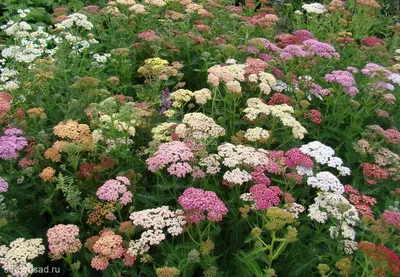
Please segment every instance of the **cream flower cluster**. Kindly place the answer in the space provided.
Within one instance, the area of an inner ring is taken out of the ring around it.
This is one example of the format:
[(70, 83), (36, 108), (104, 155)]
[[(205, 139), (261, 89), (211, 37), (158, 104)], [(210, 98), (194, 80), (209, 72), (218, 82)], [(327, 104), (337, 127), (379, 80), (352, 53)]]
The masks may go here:
[(334, 156), (335, 152), (331, 147), (325, 145), (318, 141), (313, 141), (300, 147), (300, 151), (304, 154), (308, 155), (315, 159), (317, 163), (324, 165), (328, 165), (329, 167), (337, 169), (342, 176), (347, 176), (351, 174), (350, 168), (343, 166), (343, 161), (339, 158)]
[(162, 229), (167, 229), (166, 231), (173, 236), (177, 236), (183, 232), (182, 226), (186, 224), (186, 222), (183, 210), (171, 211), (168, 206), (163, 206), (157, 208), (144, 210), (132, 213), (129, 218), (132, 220), (134, 226), (140, 226), (146, 229), (141, 235), (142, 236), (138, 239), (130, 241), (128, 251), (129, 255), (134, 256), (141, 255), (149, 251), (150, 246), (159, 244), (165, 239), (165, 235)]
[(227, 182), (230, 185), (242, 185), (252, 179), (251, 175), (246, 171), (238, 168), (235, 168), (235, 169), (228, 171), (227, 170), (223, 176), (223, 180)]
[(219, 172), (220, 172), (221, 168), (220, 167), (220, 161), (219, 161), (221, 157), (217, 154), (209, 154), (209, 155), (205, 157), (200, 159), (199, 165), (202, 166), (206, 167), (206, 173), (209, 174), (215, 174)]
[(255, 128), (248, 128), (244, 136), (248, 141), (252, 142), (256, 142), (256, 141), (260, 142), (264, 142), (270, 137), (270, 133), (266, 130), (263, 129), (259, 127), (255, 127)]
[(323, 4), (319, 3), (312, 3), (310, 4), (306, 4), (302, 5), (302, 8), (306, 10), (308, 14), (309, 13), (312, 14), (312, 13), (317, 14), (323, 14), (328, 12), (328, 11)]
[(211, 118), (201, 113), (189, 113), (185, 114), (181, 124), (178, 125), (175, 130), (175, 133), (179, 135), (180, 138), (193, 138), (197, 140), (202, 140), (210, 138), (216, 138), (225, 135), (225, 129), (220, 126)]
[(250, 74), (246, 77), (247, 64), (229, 64), (227, 65), (216, 65), (208, 69), (208, 81), (212, 86), (217, 87), (223, 82), (230, 93), (235, 94), (242, 94), (242, 88), (240, 82), (246, 82), (259, 83), (259, 87), (261, 91), (265, 94), (269, 94), (271, 91), (271, 87), (275, 86), (277, 82), (275, 78), (272, 74), (265, 72), (254, 73)]
[(242, 165), (253, 167), (265, 165), (268, 163), (267, 151), (262, 149), (256, 149), (250, 146), (238, 145), (234, 145), (230, 143), (224, 143), (219, 145), (217, 149), (218, 151), (218, 155), (223, 159), (222, 163), (229, 168), (233, 168), (239, 166), (244, 166)]
[(295, 112), (294, 111), (293, 107), (289, 106), (285, 104), (279, 105), (268, 105), (263, 102), (261, 98), (251, 98), (247, 100), (247, 108), (243, 110), (247, 117), (250, 121), (254, 121), (260, 114), (271, 115), (280, 119), (283, 125), (292, 128), (292, 133), (296, 139), (303, 139), (305, 134), (308, 132), (291, 114)]
[(9, 246), (3, 245), (0, 246), (0, 263), (2, 266), (3, 270), (8, 271), (12, 276), (19, 277), (26, 277), (33, 273), (34, 269), (33, 264), (28, 260), (32, 260), (40, 255), (44, 254), (45, 248), (42, 243), (42, 239), (30, 239), (26, 240), (23, 238), (19, 238), (11, 242)]
[(155, 127), (151, 130), (151, 132), (153, 135), (153, 139), (154, 143), (157, 143), (168, 142), (172, 141), (171, 134), (171, 129), (175, 124), (176, 123), (168, 122), (163, 122), (163, 123)]
[(71, 28), (74, 26), (81, 27), (87, 30), (91, 30), (93, 28), (93, 24), (87, 20), (87, 16), (83, 14), (77, 13), (73, 13), (68, 16), (68, 18), (59, 23), (55, 25), (57, 27), (56, 28), (64, 30), (67, 29)]

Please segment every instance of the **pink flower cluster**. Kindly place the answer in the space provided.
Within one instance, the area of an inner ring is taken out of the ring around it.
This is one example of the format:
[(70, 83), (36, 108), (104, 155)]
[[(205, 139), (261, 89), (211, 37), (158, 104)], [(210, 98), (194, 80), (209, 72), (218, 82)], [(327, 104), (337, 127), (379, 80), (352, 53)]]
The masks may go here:
[(8, 186), (9, 186), (7, 182), (8, 181), (6, 181), (2, 178), (0, 176), (0, 193), (3, 192), (7, 192), (8, 190)]
[(12, 98), (10, 94), (6, 92), (0, 91), (0, 117), (1, 117), (9, 111), (11, 107)]
[(365, 179), (368, 184), (376, 184), (381, 181), (386, 180), (388, 177), (388, 171), (375, 164), (371, 164), (365, 162), (360, 165), (362, 169)]
[(275, 186), (268, 187), (264, 184), (256, 184), (251, 187), (249, 191), (252, 196), (254, 197), (256, 208), (259, 210), (266, 210), (271, 207), (279, 205), (280, 201), (280, 197), (278, 196), (284, 195), (282, 191), (279, 187)]
[(307, 50), (312, 54), (321, 57), (329, 59), (336, 58), (340, 58), (340, 56), (336, 51), (334, 47), (326, 43), (321, 42), (315, 39), (309, 39), (304, 41), (303, 42), (306, 50)]
[(264, 184), (267, 186), (269, 186), (271, 184), (271, 180), (264, 174), (265, 168), (262, 166), (258, 166), (254, 168), (254, 169), (251, 173), (252, 181), (256, 184)]
[(368, 216), (372, 218), (374, 218), (374, 216), (371, 207), (377, 203), (376, 198), (365, 195), (361, 195), (358, 190), (354, 188), (350, 185), (345, 185), (344, 188), (344, 194), (348, 194), (349, 200), (350, 203), (354, 205), (358, 213), (362, 215)]
[[(186, 213), (188, 223), (193, 223), (197, 224), (201, 221), (207, 219), (211, 221), (216, 222), (221, 221), (223, 216), (227, 214), (228, 210), (224, 203), (219, 199), (215, 192), (211, 191), (205, 191), (201, 189), (191, 187), (186, 189), (183, 193), (178, 199), (179, 204), (182, 206)], [(207, 217), (205, 214), (206, 211)]]
[(382, 76), (385, 77), (389, 77), (391, 74), (391, 72), (382, 66), (379, 65), (374, 63), (369, 63), (360, 71), (364, 74), (370, 77), (371, 78)]
[(79, 236), (79, 227), (75, 225), (70, 224), (66, 225), (62, 224), (59, 224), (47, 230), (47, 237), (49, 245), (49, 256), (52, 258), (57, 260), (62, 258), (65, 255), (74, 253), (81, 249), (82, 245), (79, 239), (75, 237)]
[(128, 191), (126, 186), (130, 186), (130, 182), (126, 177), (122, 176), (118, 176), (115, 180), (113, 179), (107, 181), (98, 189), (96, 193), (97, 197), (101, 200), (110, 201), (118, 201), (123, 205), (125, 205), (131, 202), (132, 202), (132, 192)]
[(285, 152), (284, 157), (284, 162), (287, 167), (292, 168), (298, 166), (302, 166), (308, 168), (312, 168), (314, 167), (314, 163), (311, 157), (308, 155), (302, 153), (299, 148), (292, 148), (292, 149)]
[(143, 32), (138, 34), (137, 37), (140, 39), (144, 39), (142, 40), (148, 41), (155, 38), (161, 38), (154, 32), (156, 31), (150, 30)]
[(22, 150), (25, 146), (29, 145), (27, 141), (24, 137), (20, 136), (23, 132), (20, 130), (16, 128), (9, 128), (11, 129), (6, 129), (4, 132), (5, 136), (0, 136), (0, 159), (7, 160), (12, 159), (16, 159), (19, 157), (19, 153), (16, 151)]
[(350, 72), (346, 71), (339, 70), (335, 70), (330, 73), (325, 75), (325, 80), (328, 82), (336, 82), (343, 86), (344, 88), (344, 92), (352, 96), (356, 95), (359, 91), (358, 90), (355, 86), (355, 81), (353, 76)]
[(192, 167), (186, 162), (191, 160), (194, 156), (194, 154), (186, 143), (179, 141), (172, 141), (174, 142), (165, 143), (161, 144), (158, 149), (153, 156), (147, 159), (146, 161), (148, 168), (151, 172), (155, 172), (159, 169), (169, 165), (167, 171), (172, 175), (179, 177), (183, 177), (192, 171)]
[(313, 122), (317, 124), (321, 124), (322, 122), (322, 114), (319, 110), (313, 109), (312, 109), (305, 113), (304, 114), (305, 117), (309, 117), (311, 118), (311, 122)]
[(268, 64), (262, 60), (260, 59), (256, 59), (248, 57), (246, 60), (245, 65), (246, 70), (245, 73), (246, 75), (255, 74), (259, 74), (260, 72), (264, 72), (264, 71), (268, 66)]
[(93, 246), (92, 249), (97, 255), (91, 259), (91, 266), (97, 270), (105, 270), (109, 265), (109, 260), (112, 260), (122, 258), (124, 255), (124, 264), (128, 266), (133, 264), (136, 258), (137, 257), (131, 256), (127, 253), (127, 250), (122, 247), (123, 239), (120, 235), (116, 235), (113, 231), (109, 230), (105, 230), (100, 232), (100, 236)]
[(385, 210), (381, 217), (387, 224), (392, 225), (400, 229), (400, 212), (393, 211), (387, 210)]

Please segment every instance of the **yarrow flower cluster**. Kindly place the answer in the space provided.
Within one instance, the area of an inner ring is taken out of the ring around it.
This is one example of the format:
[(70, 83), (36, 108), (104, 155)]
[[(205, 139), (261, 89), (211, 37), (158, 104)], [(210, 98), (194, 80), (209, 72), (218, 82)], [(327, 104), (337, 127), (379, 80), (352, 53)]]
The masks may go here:
[(396, 228), (400, 229), (400, 212), (397, 211), (385, 210), (383, 214), (381, 216), (382, 219), (389, 225), (395, 226)]
[(336, 82), (343, 86), (344, 88), (344, 92), (350, 95), (351, 96), (355, 96), (359, 91), (355, 86), (355, 81), (353, 76), (350, 72), (346, 71), (336, 70), (330, 73), (325, 75), (325, 80), (328, 82)]
[(317, 3), (313, 3), (309, 4), (306, 4), (302, 5), (302, 8), (306, 10), (308, 14), (323, 14), (327, 12), (329, 12), (328, 11), (323, 4)]
[(225, 135), (225, 129), (217, 124), (215, 122), (212, 118), (207, 116), (202, 113), (186, 113), (180, 125), (179, 123), (175, 129), (175, 133), (182, 139), (188, 138), (192, 138), (196, 140), (204, 140), (210, 138), (217, 138)]
[(78, 13), (75, 13), (68, 15), (68, 17), (61, 22), (57, 24), (56, 23), (56, 28), (62, 29), (63, 30), (71, 28), (74, 26), (81, 27), (87, 30), (91, 30), (93, 28), (93, 24), (87, 20), (87, 16), (83, 14)]
[(178, 141), (171, 141), (173, 142), (164, 143), (160, 145), (154, 155), (146, 160), (148, 168), (151, 172), (155, 172), (158, 170), (168, 166), (167, 171), (172, 175), (179, 177), (183, 177), (192, 171), (192, 168), (187, 162), (194, 158), (194, 154), (186, 143)]
[(335, 152), (331, 147), (325, 145), (318, 141), (314, 141), (300, 147), (300, 151), (304, 154), (308, 155), (316, 160), (316, 162), (322, 165), (328, 165), (329, 167), (336, 168), (342, 176), (350, 175), (350, 168), (343, 166), (343, 161), (339, 158), (334, 156)]
[(150, 248), (150, 246), (160, 244), (165, 238), (165, 234), (163, 233), (163, 229), (167, 228), (167, 232), (173, 236), (177, 236), (183, 232), (182, 226), (186, 224), (185, 214), (182, 210), (171, 211), (168, 206), (163, 206), (158, 208), (144, 210), (132, 213), (129, 218), (132, 220), (134, 226), (140, 226), (146, 229), (141, 235), (141, 238), (133, 240), (129, 243), (128, 254), (132, 256), (142, 255), (148, 252)]
[(255, 208), (258, 210), (266, 210), (273, 206), (275, 206), (279, 205), (280, 201), (280, 196), (284, 194), (280, 188), (276, 186), (272, 186), (268, 187), (264, 184), (259, 183), (252, 186), (249, 191), (251, 195), (254, 200)]
[(251, 98), (247, 100), (247, 107), (244, 111), (246, 118), (251, 121), (254, 121), (258, 116), (262, 114), (267, 116), (271, 115), (280, 119), (283, 125), (292, 128), (292, 133), (295, 138), (299, 139), (303, 139), (305, 134), (308, 132), (291, 114), (295, 112), (294, 111), (293, 107), (289, 106), (285, 104), (279, 105), (268, 105), (264, 103), (261, 99), (257, 98)]
[(80, 241), (77, 237), (79, 236), (79, 227), (75, 225), (70, 224), (66, 225), (62, 224), (59, 224), (47, 230), (47, 237), (49, 245), (49, 256), (52, 258), (57, 260), (62, 258), (65, 254), (72, 254), (76, 252), (81, 249), (82, 245)]
[(383, 245), (376, 245), (370, 242), (366, 241), (361, 241), (358, 245), (358, 249), (365, 253), (368, 257), (377, 262), (377, 268), (380, 268), (383, 272), (383, 268), (385, 268), (393, 274), (393, 276), (400, 276), (400, 259), (398, 255)]
[(317, 188), (318, 188), (323, 191), (329, 192), (330, 191), (342, 194), (344, 193), (344, 187), (340, 182), (338, 178), (331, 173), (326, 171), (324, 171), (318, 173), (314, 176), (308, 178), (307, 180), (307, 184), (312, 187)]
[(117, 176), (115, 180), (113, 179), (107, 181), (98, 189), (96, 193), (97, 197), (101, 200), (110, 201), (117, 201), (123, 205), (127, 205), (128, 203), (132, 202), (132, 196), (133, 196), (131, 192), (127, 190), (127, 186), (131, 185), (130, 184), (130, 180), (123, 176)]
[(368, 216), (372, 218), (374, 218), (373, 212), (371, 208), (371, 207), (377, 203), (376, 199), (373, 197), (365, 195), (361, 195), (358, 190), (354, 188), (350, 185), (346, 185), (344, 186), (345, 192), (346, 195), (347, 193), (349, 200), (349, 202), (354, 205), (357, 211), (360, 215)]
[(9, 191), (8, 190), (9, 184), (8, 185), (7, 181), (0, 177), (0, 193), (5, 192)]
[(201, 189), (191, 187), (184, 190), (182, 195), (178, 198), (178, 202), (183, 208), (185, 212), (187, 222), (197, 224), (206, 219), (215, 222), (221, 221), (223, 216), (227, 214), (228, 210), (224, 203), (219, 199), (215, 192), (211, 191), (205, 191)]
[(13, 159), (17, 159), (19, 156), (18, 150), (19, 151), (25, 148), (28, 144), (27, 140), (24, 137), (20, 136), (24, 133), (22, 131), (16, 128), (9, 128), (4, 131), (4, 135), (0, 137), (0, 159), (7, 160)]
[(33, 264), (29, 261), (34, 259), (40, 255), (45, 254), (45, 248), (42, 243), (42, 239), (30, 239), (26, 240), (23, 238), (18, 238), (11, 242), (9, 246), (3, 245), (0, 246), (0, 264), (2, 269), (12, 274), (12, 276), (19, 277), (27, 277), (34, 273), (34, 268)]
[(109, 265), (109, 261), (112, 260), (122, 258), (124, 255), (123, 261), (126, 266), (132, 265), (136, 258), (135, 256), (130, 256), (127, 252), (127, 250), (123, 248), (122, 243), (123, 243), (123, 239), (120, 235), (116, 235), (113, 231), (106, 229), (100, 232), (100, 236), (96, 238), (96, 240), (91, 248), (96, 255), (92, 258), (91, 262), (91, 266), (97, 270), (105, 270)]

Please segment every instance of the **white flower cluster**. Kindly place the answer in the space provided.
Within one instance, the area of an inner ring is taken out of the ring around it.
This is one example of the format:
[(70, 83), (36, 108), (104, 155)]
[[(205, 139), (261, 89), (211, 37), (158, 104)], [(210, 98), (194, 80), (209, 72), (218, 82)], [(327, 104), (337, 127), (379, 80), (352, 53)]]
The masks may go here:
[(316, 176), (310, 177), (307, 180), (307, 184), (311, 186), (312, 187), (321, 189), (322, 191), (326, 191), (326, 192), (330, 191), (335, 192), (342, 194), (344, 193), (344, 187), (341, 183), (338, 178), (331, 173), (327, 171), (323, 171), (316, 174)]
[(104, 54), (104, 55), (96, 53), (96, 54), (93, 55), (93, 57), (97, 63), (104, 64), (109, 60), (107, 59), (111, 57), (111, 54), (109, 53)]
[(334, 156), (335, 152), (331, 147), (325, 145), (318, 141), (313, 141), (300, 147), (300, 151), (304, 154), (308, 155), (315, 159), (317, 163), (324, 165), (326, 164), (330, 167), (335, 168), (339, 171), (340, 175), (345, 176), (352, 174), (348, 167), (343, 166), (343, 161), (339, 158)]
[(268, 163), (267, 151), (262, 149), (256, 149), (250, 146), (238, 145), (234, 145), (230, 143), (224, 143), (219, 145), (217, 149), (218, 151), (218, 155), (223, 159), (222, 163), (226, 166), (230, 168), (234, 168), (234, 167), (243, 165), (253, 167), (265, 165)]
[(197, 140), (204, 140), (210, 138), (216, 138), (225, 135), (225, 129), (217, 124), (215, 122), (213, 119), (201, 113), (189, 113), (185, 114), (181, 124), (178, 125), (175, 130), (176, 134), (178, 134), (180, 138), (193, 138)]
[(57, 27), (56, 28), (64, 30), (67, 29), (71, 28), (74, 26), (81, 27), (87, 30), (91, 30), (93, 28), (93, 24), (87, 20), (87, 16), (83, 14), (77, 13), (73, 13), (68, 16), (68, 18), (59, 23), (55, 25)]
[[(309, 208), (309, 213), (308, 215), (311, 219), (321, 223), (326, 223), (328, 219), (334, 219), (338, 225), (330, 227), (330, 231), (331, 237), (341, 237), (350, 240), (354, 240), (356, 234), (353, 228), (359, 221), (358, 213), (356, 209), (345, 197), (340, 194), (336, 192), (321, 192), (314, 200), (315, 202)], [(351, 253), (351, 244), (347, 243), (344, 247), (346, 252)]]
[(19, 277), (26, 277), (34, 273), (34, 269), (33, 264), (27, 261), (33, 259), (45, 253), (45, 248), (42, 244), (42, 239), (30, 239), (26, 240), (23, 238), (19, 238), (11, 242), (9, 246), (3, 245), (0, 246), (0, 264), (2, 265), (2, 269), (9, 272), (12, 276)]
[(242, 185), (252, 179), (251, 175), (246, 171), (238, 168), (236, 168), (230, 171), (226, 171), (224, 175), (223, 176), (223, 180), (227, 182), (230, 185)]
[(281, 92), (287, 89), (288, 87), (288, 86), (285, 82), (278, 80), (280, 81), (277, 81), (275, 86), (272, 87), (272, 91), (273, 90), (277, 92)]
[(166, 5), (166, 2), (162, 0), (144, 0), (145, 3), (149, 4), (149, 6), (151, 6), (162, 7)]
[(255, 120), (260, 114), (271, 115), (280, 119), (283, 125), (292, 128), (292, 133), (296, 139), (303, 139), (307, 131), (291, 114), (294, 113), (294, 109), (290, 106), (285, 104), (279, 105), (268, 105), (263, 102), (262, 99), (256, 98), (251, 98), (247, 100), (247, 107), (244, 111), (247, 118), (251, 121)]
[(171, 211), (168, 206), (164, 206), (156, 208), (144, 210), (132, 213), (129, 218), (130, 218), (135, 226), (140, 226), (146, 229), (141, 235), (140, 239), (132, 240), (129, 244), (128, 253), (132, 256), (136, 256), (139, 254), (143, 254), (149, 251), (150, 246), (159, 244), (161, 242), (165, 239), (165, 234), (163, 233), (163, 229), (167, 228), (167, 232), (173, 236), (177, 236), (183, 232), (182, 226), (186, 224), (184, 213), (182, 210)]
[(325, 223), (329, 217), (336, 218), (339, 222), (345, 220), (349, 226), (354, 225), (359, 221), (358, 213), (355, 208), (345, 197), (338, 193), (330, 192), (320, 192), (314, 200), (315, 202), (309, 208), (309, 217), (321, 223)]
[(248, 141), (253, 142), (257, 141), (261, 142), (265, 142), (269, 137), (270, 135), (268, 131), (263, 129), (259, 127), (255, 127), (255, 128), (248, 128), (244, 136)]
[(309, 13), (312, 14), (312, 13), (317, 14), (323, 14), (327, 12), (329, 12), (328, 11), (323, 4), (319, 3), (312, 3), (310, 4), (306, 4), (302, 5), (302, 8), (306, 10), (308, 14)]
[(17, 71), (8, 69), (9, 68), (1, 68), (0, 66), (0, 90), (11, 91), (17, 89), (19, 86), (19, 84), (16, 78), (19, 74)]

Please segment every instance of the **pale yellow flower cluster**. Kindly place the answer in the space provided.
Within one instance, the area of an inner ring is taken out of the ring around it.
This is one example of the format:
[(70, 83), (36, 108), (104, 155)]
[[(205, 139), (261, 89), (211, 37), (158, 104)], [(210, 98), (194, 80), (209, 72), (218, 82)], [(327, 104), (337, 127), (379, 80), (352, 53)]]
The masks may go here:
[(294, 109), (290, 106), (285, 104), (279, 105), (268, 105), (264, 103), (261, 99), (257, 98), (251, 98), (247, 100), (247, 104), (248, 108), (245, 109), (244, 112), (246, 116), (250, 121), (254, 121), (260, 114), (271, 115), (275, 117), (279, 118), (283, 125), (292, 128), (292, 133), (296, 139), (303, 139), (307, 131), (291, 114), (294, 113)]
[(206, 104), (207, 101), (211, 99), (212, 94), (210, 90), (206, 88), (203, 88), (203, 89), (192, 92), (192, 91), (185, 89), (180, 89), (176, 91), (171, 94), (171, 100), (173, 101), (172, 106), (176, 108), (180, 108), (184, 104), (190, 101), (194, 98), (196, 103), (199, 104)]

